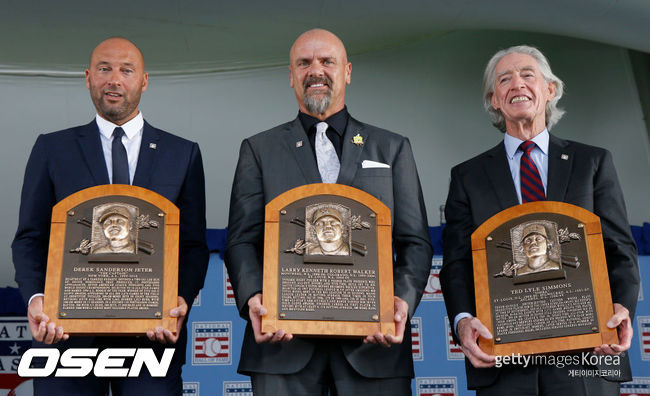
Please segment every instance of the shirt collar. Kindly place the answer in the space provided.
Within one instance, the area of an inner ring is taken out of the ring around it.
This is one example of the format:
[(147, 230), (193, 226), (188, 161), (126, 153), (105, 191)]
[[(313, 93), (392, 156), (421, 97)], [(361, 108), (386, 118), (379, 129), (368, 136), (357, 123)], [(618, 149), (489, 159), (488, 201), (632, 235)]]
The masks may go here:
[[(343, 136), (347, 125), (349, 114), (348, 116), (347, 105), (343, 109), (327, 118), (324, 122), (328, 123), (328, 126), (336, 131), (338, 135)], [(307, 133), (318, 123), (322, 121), (314, 117), (303, 112), (299, 112), (298, 117), (303, 127)]]
[(100, 133), (108, 139), (112, 139), (112, 135), (115, 128), (119, 126), (123, 129), (128, 139), (134, 138), (143, 128), (144, 122), (142, 113), (138, 112), (136, 116), (124, 124), (120, 126), (113, 123), (103, 118), (98, 114), (96, 116), (96, 122), (98, 126)]
[[(519, 147), (524, 141), (505, 133), (504, 139), (504, 143), (507, 155), (509, 159), (513, 159)], [(545, 155), (548, 155), (549, 139), (549, 131), (545, 128), (542, 132), (536, 135), (532, 140), (541, 150)]]

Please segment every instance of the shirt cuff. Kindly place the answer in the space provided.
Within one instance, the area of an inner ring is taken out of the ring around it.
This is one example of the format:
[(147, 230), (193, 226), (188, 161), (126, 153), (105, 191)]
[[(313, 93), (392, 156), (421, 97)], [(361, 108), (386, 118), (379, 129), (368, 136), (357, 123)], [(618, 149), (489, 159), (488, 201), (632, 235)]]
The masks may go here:
[(39, 296), (43, 297), (45, 295), (42, 293), (37, 293), (33, 295), (32, 295), (28, 301), (28, 308), (31, 303), (31, 302), (34, 298)]
[(472, 317), (474, 316), (469, 313), (465, 312), (460, 312), (462, 313), (457, 314), (454, 319), (453, 328), (454, 333), (458, 336), (457, 329), (457, 325), (460, 320), (467, 317)]

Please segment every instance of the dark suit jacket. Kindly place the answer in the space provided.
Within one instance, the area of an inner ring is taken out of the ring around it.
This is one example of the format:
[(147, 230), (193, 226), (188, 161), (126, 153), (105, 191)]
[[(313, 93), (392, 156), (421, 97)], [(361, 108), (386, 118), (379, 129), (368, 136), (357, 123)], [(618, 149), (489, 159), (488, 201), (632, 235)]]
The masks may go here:
[[(316, 162), (306, 134), (299, 120), (295, 120), (261, 133), (243, 141), (232, 189), (227, 244), (225, 260), (241, 317), (248, 318), (247, 300), (262, 289), (264, 222), (265, 205), (279, 194), (301, 185), (321, 182)], [(340, 172), (337, 183), (353, 186), (374, 195), (391, 209), (393, 223), (392, 236), (396, 259), (394, 263), (394, 293), (409, 304), (409, 315), (413, 314), (423, 292), (430, 270), (432, 251), (429, 241), (426, 213), (416, 168), (409, 141), (402, 136), (350, 119), (344, 137)], [(256, 344), (249, 322), (245, 334), (239, 367), (241, 373), (294, 373), (305, 367), (313, 352), (316, 339), (294, 338), (290, 343), (273, 344)], [(403, 343), (389, 348), (362, 344), (361, 340), (340, 342), (348, 362), (361, 374), (368, 377), (386, 377), (413, 376), (413, 370), (410, 332), (407, 327)], [(390, 168), (361, 168), (362, 160), (371, 160), (388, 164)], [(364, 144), (359, 146), (351, 143), (352, 137), (358, 134), (362, 135)], [(300, 140), (303, 146), (296, 147)]]
[[(628, 222), (623, 198), (610, 153), (603, 149), (557, 138), (551, 134), (549, 145), (547, 199), (573, 204), (587, 209), (600, 217), (610, 283), (613, 301), (625, 306), (633, 317), (638, 296), (639, 280), (637, 253)], [(510, 171), (503, 141), (490, 150), (453, 168), (451, 172), (451, 183), (445, 209), (447, 223), (443, 232), (444, 256), (440, 278), (449, 320), (452, 324), (456, 315), (462, 312), (476, 314), (470, 237), (473, 231), (490, 217), (503, 210), (519, 203)], [(499, 369), (476, 369), (466, 360), (468, 387), (473, 388), (487, 386), (494, 382)], [(618, 381), (631, 379), (628, 359), (624, 358), (624, 373)], [(561, 159), (562, 154), (569, 155), (566, 160)]]
[[(58, 202), (77, 191), (90, 187), (109, 183), (109, 179), (97, 125), (95, 119), (89, 124), (39, 136), (36, 141), (26, 167), (21, 199), (18, 229), (12, 244), (13, 261), (16, 269), (16, 280), (26, 303), (31, 296), (44, 290), (52, 207)], [(140, 150), (133, 184), (152, 190), (164, 196), (178, 206), (180, 211), (179, 282), (179, 293), (190, 306), (203, 284), (209, 257), (205, 236), (205, 192), (203, 166), (200, 152), (197, 144), (155, 128), (145, 122)], [(155, 150), (149, 144), (155, 144)]]

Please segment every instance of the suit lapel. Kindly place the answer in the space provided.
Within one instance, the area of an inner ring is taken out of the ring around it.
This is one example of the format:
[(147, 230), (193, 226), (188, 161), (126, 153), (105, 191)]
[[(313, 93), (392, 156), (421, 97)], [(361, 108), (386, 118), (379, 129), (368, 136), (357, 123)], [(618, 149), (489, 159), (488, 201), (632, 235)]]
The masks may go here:
[(567, 141), (558, 138), (550, 134), (549, 146), (548, 161), (547, 201), (564, 201), (570, 178), (573, 160), (573, 151), (569, 149)]
[(517, 195), (507, 158), (504, 143), (501, 142), (488, 152), (486, 159), (484, 168), (498, 198), (502, 210), (519, 204)]
[(150, 179), (158, 156), (159, 148), (158, 149), (159, 132), (145, 121), (143, 128), (143, 132), (141, 144), (139, 152), (137, 165), (133, 181), (133, 185), (135, 185), (146, 188), (150, 188)]
[(80, 128), (78, 135), (78, 142), (85, 161), (88, 167), (96, 185), (110, 184), (110, 182), (107, 169), (100, 137), (99, 129), (95, 120), (92, 121), (92, 122)]
[[(343, 142), (341, 158), (341, 165), (337, 183), (340, 184), (351, 185), (359, 166), (359, 162), (364, 145), (368, 143), (368, 134), (364, 127), (364, 125), (350, 116), (343, 139)], [(353, 144), (352, 140), (358, 133), (362, 138), (362, 144)]]
[(308, 184), (317, 183), (321, 183), (322, 181), (313, 153), (311, 149), (309, 140), (298, 118), (289, 124), (287, 132), (284, 134), (285, 144), (287, 145), (288, 149), (293, 155), (307, 183)]

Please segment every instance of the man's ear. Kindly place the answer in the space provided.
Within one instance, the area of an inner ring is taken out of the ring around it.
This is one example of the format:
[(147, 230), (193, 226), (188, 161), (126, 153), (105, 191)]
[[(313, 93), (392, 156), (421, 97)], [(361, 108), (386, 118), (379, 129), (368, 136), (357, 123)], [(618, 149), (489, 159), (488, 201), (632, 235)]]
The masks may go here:
[(492, 106), (495, 110), (497, 110), (499, 109), (498, 105), (498, 101), (496, 100), (496, 96), (494, 92), (492, 92), (490, 99)]

